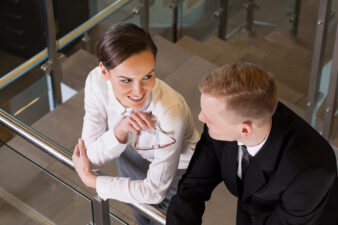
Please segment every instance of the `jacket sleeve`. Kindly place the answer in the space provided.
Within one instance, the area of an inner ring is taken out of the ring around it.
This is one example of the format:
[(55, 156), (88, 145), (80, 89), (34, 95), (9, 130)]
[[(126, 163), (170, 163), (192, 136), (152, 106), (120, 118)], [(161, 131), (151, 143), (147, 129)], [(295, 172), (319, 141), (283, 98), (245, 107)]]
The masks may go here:
[(316, 165), (316, 166), (307, 168), (300, 172), (289, 185), (281, 197), (280, 204), (276, 207), (274, 211), (267, 220), (266, 225), (282, 225), (319, 224), (319, 218), (327, 201), (329, 190), (333, 183), (336, 176), (334, 172), (329, 170), (325, 165)]
[(205, 126), (202, 136), (196, 147), (195, 151), (186, 173), (180, 181), (177, 194), (172, 199), (167, 214), (167, 224), (170, 225), (187, 225), (185, 224), (193, 225), (202, 223), (202, 218), (205, 208), (205, 201), (209, 200), (213, 190), (221, 181), (220, 167), (211, 139)]
[(84, 101), (85, 113), (82, 132), (82, 137), (84, 140), (87, 150), (87, 154), (90, 161), (93, 169), (99, 168), (106, 162), (119, 157), (120, 155), (125, 149), (127, 145), (119, 143), (119, 142), (116, 138), (112, 127), (108, 127), (107, 122), (107, 117), (105, 107), (100, 105), (100, 92), (94, 90), (100, 87), (94, 87), (94, 80), (96, 77), (91, 73), (88, 77), (86, 81), (85, 90), (85, 96)]

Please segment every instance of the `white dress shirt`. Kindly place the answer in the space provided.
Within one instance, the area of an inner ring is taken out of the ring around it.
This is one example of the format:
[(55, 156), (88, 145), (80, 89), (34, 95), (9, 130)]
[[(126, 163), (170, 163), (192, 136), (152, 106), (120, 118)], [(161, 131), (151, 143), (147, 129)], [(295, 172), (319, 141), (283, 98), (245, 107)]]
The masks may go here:
[[(241, 147), (239, 146), (244, 144), (240, 142), (236, 142), (238, 143), (239, 150), (238, 151), (238, 162), (237, 175), (241, 180), (242, 178), (242, 164), (243, 152)], [(249, 147), (250, 146), (246, 146), (248, 153), (253, 157), (258, 153), (265, 143), (269, 135), (267, 135), (265, 139), (259, 144), (258, 145)]]
[(132, 180), (128, 178), (104, 176), (97, 177), (96, 186), (96, 190), (99, 196), (105, 200), (109, 198), (130, 203), (141, 203), (156, 204), (161, 202), (165, 197), (175, 175), (177, 168), (181, 169), (185, 169), (188, 165), (199, 137), (198, 131), (194, 128), (193, 119), (190, 110), (182, 96), (161, 80), (157, 79), (151, 95), (147, 100), (144, 106), (138, 111), (142, 111), (146, 113), (151, 113), (151, 118), (155, 122), (156, 132), (148, 130), (144, 131), (138, 136), (130, 132), (128, 135), (128, 142), (125, 144), (119, 143), (114, 134), (113, 128), (122, 118), (127, 116), (134, 112), (134, 110), (121, 105), (114, 95), (110, 81), (106, 81), (103, 76), (99, 67), (96, 67), (87, 77), (85, 88), (85, 112), (82, 136), (87, 148), (87, 154), (93, 169), (98, 168), (110, 161), (117, 158), (121, 155), (128, 145), (142, 157), (150, 162), (147, 177), (143, 180)]

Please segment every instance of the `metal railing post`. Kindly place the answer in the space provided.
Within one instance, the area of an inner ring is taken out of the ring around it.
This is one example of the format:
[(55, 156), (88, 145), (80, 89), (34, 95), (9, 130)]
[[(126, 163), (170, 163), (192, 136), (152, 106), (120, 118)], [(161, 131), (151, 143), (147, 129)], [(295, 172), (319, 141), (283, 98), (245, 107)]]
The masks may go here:
[(174, 43), (178, 40), (180, 36), (178, 26), (178, 16), (179, 12), (178, 7), (178, 1), (180, 0), (171, 0), (169, 4), (169, 9), (170, 7), (173, 11), (172, 29), (172, 39)]
[(140, 19), (140, 26), (145, 30), (149, 32), (149, 6), (150, 8), (149, 0), (139, 0), (139, 6), (138, 6), (133, 9), (133, 13), (136, 15), (139, 15)]
[(47, 39), (48, 59), (47, 66), (46, 64), (45, 68), (49, 67), (45, 71), (50, 75), (51, 85), (50, 83), (52, 93), (53, 105), (55, 107), (62, 103), (61, 84), (62, 74), (61, 65), (58, 59), (57, 47), (56, 42), (56, 35), (54, 15), (53, 8), (53, 0), (41, 0), (44, 25)]
[(254, 11), (256, 7), (255, 0), (248, 0), (246, 4), (245, 5), (246, 10), (247, 8), (246, 25), (246, 30), (250, 33), (251, 33), (253, 29), (254, 15)]
[(89, 36), (87, 31), (86, 34), (85, 32), (81, 40), (82, 42), (82, 48), (87, 51), (91, 53), (92, 53), (92, 49), (90, 41), (90, 37)]
[(331, 136), (333, 123), (334, 121), (334, 117), (337, 105), (338, 89), (338, 36), (338, 24), (337, 26), (333, 55), (332, 62), (331, 74), (329, 86), (328, 90), (328, 94), (326, 100), (326, 105), (324, 117), (323, 132), (323, 136), (328, 140), (329, 140)]
[(320, 80), (325, 49), (326, 44), (327, 34), (329, 19), (329, 14), (331, 6), (331, 0), (321, 0), (319, 3), (319, 10), (317, 24), (315, 39), (313, 53), (311, 70), (307, 100), (306, 121), (313, 126), (315, 122), (315, 110), (317, 107), (318, 92)]
[(294, 11), (293, 15), (290, 18), (290, 22), (292, 22), (292, 26), (290, 34), (290, 39), (292, 40), (296, 40), (297, 38), (298, 33), (299, 19), (300, 12), (301, 6), (301, 0), (295, 0)]
[(105, 201), (99, 198), (97, 194), (94, 196), (93, 203), (93, 216), (94, 216), (93, 220), (95, 225), (110, 225), (109, 206), (109, 201), (107, 200)]
[(226, 39), (227, 25), (228, 14), (229, 0), (220, 0), (220, 9), (217, 10), (214, 14), (215, 17), (218, 18), (219, 18), (218, 35), (219, 38), (224, 40)]
[(143, 29), (149, 32), (149, 0), (139, 0), (139, 1), (141, 5), (142, 9), (140, 13), (140, 24)]

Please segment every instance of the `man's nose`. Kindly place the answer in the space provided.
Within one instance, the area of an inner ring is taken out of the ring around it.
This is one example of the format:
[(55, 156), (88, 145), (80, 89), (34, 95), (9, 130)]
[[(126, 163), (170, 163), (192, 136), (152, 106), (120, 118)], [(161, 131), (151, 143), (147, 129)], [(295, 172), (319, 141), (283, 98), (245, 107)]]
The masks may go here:
[(203, 111), (201, 111), (198, 116), (198, 118), (201, 122), (205, 123), (205, 118), (202, 112)]

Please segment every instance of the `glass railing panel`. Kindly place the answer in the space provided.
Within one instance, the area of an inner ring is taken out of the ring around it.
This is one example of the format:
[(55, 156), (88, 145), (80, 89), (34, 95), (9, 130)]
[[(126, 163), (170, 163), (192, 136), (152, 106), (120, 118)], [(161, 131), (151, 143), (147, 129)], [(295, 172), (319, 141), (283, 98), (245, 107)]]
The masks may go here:
[(235, 0), (231, 0), (229, 1), (228, 10), (228, 17), (227, 28), (226, 37), (229, 38), (234, 34), (243, 30), (245, 26), (246, 18), (246, 14), (245, 5), (247, 2), (247, 0), (241, 0), (237, 1)]
[[(219, 17), (222, 9), (221, 2), (223, 1), (218, 0), (214, 1), (202, 0), (197, 1), (193, 0), (188, 0), (186, 1), (178, 1), (178, 30), (181, 37), (187, 35), (197, 40), (201, 41), (205, 41), (211, 35), (217, 36), (218, 34), (220, 20)], [(226, 37), (228, 38), (234, 33), (242, 29), (245, 25), (246, 13), (243, 9), (246, 1), (244, 0), (237, 1), (228, 1), (226, 31)], [(163, 1), (163, 12), (169, 15), (171, 19), (173, 12), (168, 6), (168, 1)], [(165, 37), (170, 37), (167, 39), (171, 40), (171, 30), (165, 29), (163, 32)], [(169, 22), (167, 18), (166, 21), (168, 28), (171, 24)], [(153, 10), (159, 17), (162, 12), (157, 12)], [(157, 5), (161, 6), (159, 2)]]
[[(8, 113), (12, 115), (29, 125), (33, 124), (50, 111), (51, 101), (51, 97), (52, 93), (49, 88), (46, 75), (44, 75), (40, 69), (40, 65), (27, 72), (18, 79), (4, 87), (0, 91), (0, 108), (4, 110)], [(8, 140), (11, 136), (8, 131), (4, 130), (0, 127), (1, 131), (0, 137), (3, 140)]]
[(0, 74), (0, 78), (11, 71), (24, 62), (45, 48), (44, 27), (43, 29), (40, 1), (11, 1), (7, 0), (5, 1), (0, 1)]
[[(326, 43), (324, 55), (323, 60), (323, 64), (322, 71), (320, 77), (320, 81), (318, 93), (319, 97), (317, 103), (317, 107), (315, 111), (315, 122), (316, 120), (315, 126), (319, 131), (323, 133), (323, 127), (324, 119), (326, 112), (326, 106), (329, 88), (330, 88), (330, 79), (332, 74), (333, 57), (334, 45), (338, 43), (334, 43), (337, 39), (336, 35), (337, 31), (338, 17), (333, 15), (338, 13), (338, 5), (333, 3), (331, 11), (331, 19), (329, 23), (327, 36), (326, 37)], [(331, 136), (330, 140), (332, 145), (338, 148), (338, 110), (337, 108), (333, 110), (335, 111), (332, 122)]]
[[(92, 207), (91, 200), (86, 198), (78, 192), (71, 189), (58, 177), (48, 172), (38, 165), (23, 156), (13, 148), (2, 142), (2, 146), (0, 149), (1, 160), (0, 171), (0, 189), (1, 201), (5, 204), (1, 205), (4, 210), (0, 210), (0, 223), (4, 224), (87, 224), (92, 221)], [(22, 223), (17, 222), (22, 220)]]
[(189, 0), (180, 2), (182, 9), (179, 10), (179, 22), (181, 33), (181, 37), (187, 35), (197, 40), (202, 41), (206, 39), (213, 32), (217, 35), (218, 19), (214, 15), (215, 11), (220, 8), (220, 1), (212, 1), (202, 0), (198, 1)]
[(257, 6), (256, 10), (254, 12), (254, 23), (257, 27), (257, 25), (274, 27), (291, 28), (291, 21), (295, 11), (295, 0), (276, 1), (262, 0), (256, 0), (255, 2)]
[[(59, 52), (67, 56), (62, 58), (61, 63), (63, 77), (61, 85), (62, 98), (64, 103), (78, 92), (82, 90), (84, 86), (85, 79), (91, 69), (98, 65), (94, 50), (98, 38), (107, 28), (113, 24), (127, 19), (133, 16), (132, 9), (137, 5), (137, 1), (90, 1), (86, 3), (79, 3), (78, 10), (74, 11), (85, 12), (83, 16), (65, 27), (61, 11), (65, 6), (54, 0), (54, 7), (56, 30), (57, 38), (64, 37), (68, 32), (73, 30), (96, 15), (109, 6), (117, 2), (128, 2), (124, 6), (109, 16), (88, 32), (90, 38), (89, 45), (93, 47), (87, 51), (82, 49), (84, 45), (80, 37), (71, 42)], [(35, 55), (34, 59), (28, 60), (34, 64), (25, 68), (19, 67), (15, 68), (16, 71), (20, 71), (21, 77), (8, 84), (9, 79), (0, 80), (0, 107), (29, 125), (33, 124), (53, 109), (52, 93), (50, 82), (50, 76), (46, 76), (40, 67), (46, 62), (47, 56), (46, 52), (40, 51), (41, 54)], [(8, 67), (12, 61), (4, 56), (0, 49), (0, 67)], [(64, 11), (65, 17), (70, 16), (68, 12)], [(67, 10), (69, 10), (73, 7), (72, 3)], [(0, 10), (6, 10), (7, 8), (0, 7)], [(19, 62), (29, 62), (24, 59)], [(37, 130), (42, 131), (38, 126)], [(80, 129), (77, 135), (80, 136)], [(44, 38), (43, 43), (47, 42)], [(2, 73), (0, 76), (6, 75)]]
[[(11, 1), (8, 0), (0, 2), (0, 107), (9, 113), (17, 116), (28, 124), (32, 124), (44, 115), (49, 111), (48, 89), (47, 87), (46, 78), (40, 68), (41, 63), (47, 59), (45, 49), (46, 45), (40, 1)], [(27, 62), (32, 62), (27, 66), (21, 66)]]
[[(33, 216), (38, 216), (54, 222), (46, 224), (92, 224), (93, 218), (91, 213), (95, 211), (94, 196), (96, 194), (95, 190), (91, 189), (85, 187), (74, 170), (42, 151), (37, 147), (18, 136), (11, 134), (14, 138), (6, 143), (0, 138), (0, 154), (1, 158), (0, 175), (0, 195), (2, 189), (7, 190), (12, 190), (14, 186), (14, 191), (10, 192), (4, 192), (8, 198), (5, 203), (1, 204), (4, 209), (11, 208), (18, 208), (10, 213), (26, 212), (28, 207), (32, 208), (31, 212), (36, 212)], [(130, 212), (128, 216), (129, 206), (123, 203), (114, 200), (111, 206), (109, 215), (111, 224), (134, 224), (134, 220)], [(33, 190), (27, 193), (32, 195), (33, 201), (24, 193), (18, 192), (15, 185), (25, 186), (29, 190)], [(47, 140), (62, 151), (70, 158), (71, 152), (54, 142), (47, 139)], [(57, 210), (62, 215), (66, 213), (74, 214), (74, 217), (70, 216), (66, 217), (62, 216), (56, 216), (57, 219), (53, 220), (56, 214), (54, 210)], [(15, 205), (10, 205), (8, 201), (14, 199), (11, 203), (20, 202), (26, 207), (22, 209)], [(36, 196), (35, 189), (40, 189), (40, 195)], [(1, 168), (14, 168), (14, 172)], [(49, 199), (49, 203), (44, 204), (43, 199)], [(0, 125), (1, 130), (9, 128)], [(71, 209), (68, 213), (68, 206), (63, 205), (70, 205)], [(77, 221), (83, 214), (85, 217)], [(16, 178), (21, 180), (15, 183)], [(0, 221), (1, 225), (6, 218)], [(45, 211), (39, 211), (41, 207)], [(42, 140), (47, 137), (41, 136)], [(48, 194), (52, 195), (50, 199)]]
[[(138, 17), (133, 14), (133, 9), (138, 5), (138, 1), (124, 1), (110, 0), (106, 1), (100, 0), (95, 1), (89, 1), (89, 17), (78, 26), (74, 27), (72, 31), (66, 34), (58, 39), (59, 47), (59, 52), (65, 56), (61, 63), (62, 69), (62, 81), (69, 92), (71, 96), (84, 88), (85, 80), (89, 72), (98, 65), (96, 54), (96, 45), (100, 36), (111, 26), (116, 23), (133, 20), (137, 24), (139, 20)], [(86, 29), (86, 32), (81, 35), (70, 42), (66, 40), (73, 40), (72, 36), (78, 29)], [(96, 18), (101, 18), (105, 18), (101, 21), (94, 21)], [(87, 29), (92, 23), (94, 27)], [(136, 19), (130, 19), (134, 17)]]

